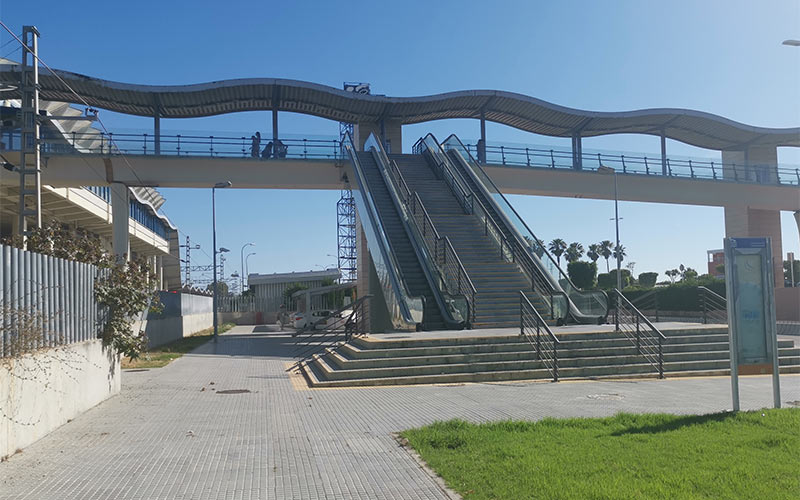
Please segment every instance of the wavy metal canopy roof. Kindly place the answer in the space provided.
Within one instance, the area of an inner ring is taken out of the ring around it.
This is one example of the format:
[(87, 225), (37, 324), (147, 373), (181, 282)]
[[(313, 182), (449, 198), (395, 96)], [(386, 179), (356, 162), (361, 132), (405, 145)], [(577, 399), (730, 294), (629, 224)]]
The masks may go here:
[[(738, 149), (754, 146), (800, 146), (800, 127), (779, 129), (750, 126), (708, 113), (683, 109), (650, 109), (620, 112), (597, 112), (567, 108), (525, 95), (495, 90), (466, 90), (421, 97), (393, 97), (357, 94), (310, 82), (267, 78), (226, 80), (192, 85), (166, 86), (138, 85), (103, 80), (70, 72), (55, 70), (63, 79), (92, 106), (121, 113), (152, 117), (158, 112), (163, 118), (193, 118), (234, 112), (273, 109), (307, 114), (344, 122), (373, 122), (383, 119), (408, 124), (451, 118), (478, 118), (483, 110), (487, 120), (541, 135), (569, 137), (578, 132), (583, 137), (625, 133), (659, 135), (663, 132), (667, 137), (696, 146), (715, 150)], [(49, 71), (41, 71), (41, 99), (79, 104), (75, 96)], [(0, 83), (11, 87), (19, 82), (19, 64), (0, 64)], [(3, 92), (3, 97), (18, 98), (18, 90)]]

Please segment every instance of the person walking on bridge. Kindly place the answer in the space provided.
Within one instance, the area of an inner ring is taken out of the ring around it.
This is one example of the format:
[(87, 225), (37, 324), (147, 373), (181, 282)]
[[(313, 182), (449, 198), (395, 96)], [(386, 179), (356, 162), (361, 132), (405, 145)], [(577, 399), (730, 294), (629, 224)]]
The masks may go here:
[(260, 132), (256, 131), (255, 135), (251, 136), (251, 156), (255, 158), (259, 158), (261, 137)]

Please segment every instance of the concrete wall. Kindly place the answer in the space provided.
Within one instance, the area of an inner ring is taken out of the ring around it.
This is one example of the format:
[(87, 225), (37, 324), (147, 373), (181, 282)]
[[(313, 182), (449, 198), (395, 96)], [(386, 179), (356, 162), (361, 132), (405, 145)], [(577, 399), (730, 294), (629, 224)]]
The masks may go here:
[[(254, 325), (259, 324), (258, 319), (258, 312), (220, 312), (218, 316), (218, 320), (220, 324), (227, 323), (234, 323), (237, 325)], [(262, 313), (261, 322), (263, 323), (267, 322), (265, 318), (273, 318), (272, 324), (274, 321), (276, 313), (268, 313), (266, 314)]]
[(73, 418), (119, 392), (120, 388), (120, 374), (119, 357), (110, 350), (103, 348), (101, 340), (91, 340), (46, 350), (18, 359), (0, 359), (0, 458), (12, 454), (18, 449), (24, 448)]
[(163, 308), (161, 313), (149, 316), (146, 321), (136, 324), (135, 328), (143, 328), (148, 338), (148, 346), (152, 348), (161, 345), (183, 338), (213, 327), (213, 297), (182, 293), (168, 293), (162, 292), (160, 298)]
[(195, 314), (183, 316), (157, 319), (151, 319), (144, 321), (144, 331), (148, 338), (148, 347), (152, 348), (158, 346), (183, 338), (213, 327), (213, 312)]

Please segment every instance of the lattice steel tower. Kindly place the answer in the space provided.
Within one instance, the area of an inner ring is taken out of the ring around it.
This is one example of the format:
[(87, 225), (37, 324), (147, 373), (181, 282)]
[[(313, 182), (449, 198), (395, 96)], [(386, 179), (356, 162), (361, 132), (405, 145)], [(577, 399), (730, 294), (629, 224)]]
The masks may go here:
[[(341, 190), (341, 196), (337, 203), (337, 233), (338, 263), (342, 282), (351, 282), (357, 279), (357, 248), (356, 225), (356, 211), (354, 199), (349, 184)], [(370, 85), (366, 83), (343, 82), (343, 90), (360, 94), (370, 94)], [(352, 136), (354, 129), (353, 123), (339, 122), (340, 141), (344, 141), (348, 133)]]

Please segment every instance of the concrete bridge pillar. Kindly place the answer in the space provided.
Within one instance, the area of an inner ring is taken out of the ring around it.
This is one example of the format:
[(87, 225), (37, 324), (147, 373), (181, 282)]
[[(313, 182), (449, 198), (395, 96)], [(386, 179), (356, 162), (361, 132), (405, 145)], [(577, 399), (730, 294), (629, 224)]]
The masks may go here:
[(129, 223), (130, 201), (128, 188), (125, 184), (119, 183), (112, 183), (110, 188), (111, 196), (113, 247), (113, 251), (118, 260), (130, 260), (129, 231)]
[[(746, 207), (733, 207), (725, 206), (724, 211), (725, 215), (726, 237), (770, 237), (772, 241), (774, 272), (775, 284), (776, 288), (783, 288), (784, 284), (783, 275), (783, 259), (780, 210), (763, 210)], [(773, 184), (777, 182), (777, 149), (773, 147), (753, 147), (738, 151), (722, 151), (723, 175), (725, 179)]]
[(400, 120), (384, 120), (375, 122), (363, 122), (354, 125), (354, 141), (359, 150), (364, 150), (364, 145), (370, 134), (374, 134), (375, 136), (383, 139), (384, 147), (388, 153), (398, 153), (402, 152), (402, 126)]
[(760, 210), (747, 207), (724, 207), (726, 237), (770, 237), (772, 241), (774, 277), (776, 288), (783, 288), (784, 284), (783, 275), (783, 261), (780, 212), (773, 210)]

